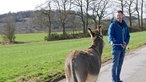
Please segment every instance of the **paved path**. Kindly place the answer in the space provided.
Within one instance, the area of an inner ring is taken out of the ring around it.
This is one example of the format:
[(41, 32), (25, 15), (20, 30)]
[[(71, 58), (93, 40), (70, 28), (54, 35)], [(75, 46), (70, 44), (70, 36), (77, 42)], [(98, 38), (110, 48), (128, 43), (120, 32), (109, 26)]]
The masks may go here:
[[(126, 54), (123, 66), (121, 76), (121, 80), (122, 78), (123, 82), (146, 82), (146, 45), (144, 46), (134, 50), (127, 53)], [(96, 82), (112, 82), (111, 79), (111, 61), (109, 61), (107, 65), (107, 63), (102, 65), (98, 79), (98, 81)], [(65, 78), (64, 80), (58, 82), (65, 82)]]
[[(125, 61), (124, 62), (121, 75), (121, 80), (122, 78), (123, 82), (146, 82), (146, 45), (142, 47), (132, 51), (128, 53), (126, 53)], [(97, 82), (111, 82), (111, 63), (110, 63), (108, 64), (107, 64), (101, 68), (100, 74)]]

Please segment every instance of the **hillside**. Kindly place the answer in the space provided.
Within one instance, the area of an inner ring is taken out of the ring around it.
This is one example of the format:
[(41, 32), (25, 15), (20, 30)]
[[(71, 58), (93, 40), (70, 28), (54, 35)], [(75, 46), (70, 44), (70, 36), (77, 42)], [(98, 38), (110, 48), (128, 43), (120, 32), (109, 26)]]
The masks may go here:
[[(20, 12), (14, 13), (10, 13), (10, 14), (14, 19), (16, 23), (16, 29), (15, 33), (19, 34), (24, 33), (33, 33), (45, 31), (48, 31), (46, 26), (44, 26), (41, 24), (40, 23), (46, 23), (47, 25), (48, 21), (48, 17), (46, 20), (46, 16), (45, 18), (41, 13), (40, 15), (40, 11), (22, 11)], [(59, 13), (58, 15), (57, 11), (52, 11), (51, 18), (52, 16), (51, 22), (52, 20), (52, 31), (62, 31), (61, 27), (60, 29), (61, 26), (58, 21), (60, 19), (56, 17), (59, 17)], [(66, 30), (73, 30), (75, 26), (76, 27), (79, 27), (81, 30), (81, 26), (80, 22), (76, 22), (79, 24), (73, 24), (73, 22), (77, 20), (77, 21), (81, 21), (78, 19), (80, 18), (76, 16), (75, 18), (75, 15), (73, 15), (71, 16), (70, 14), (69, 19), (67, 19), (68, 23), (65, 27), (66, 27)], [(4, 26), (4, 21), (5, 21), (9, 13), (8, 14), (4, 14), (0, 15), (0, 33), (2, 33), (4, 27), (3, 24)], [(70, 20), (71, 19), (73, 20)], [(44, 21), (45, 19), (45, 22)]]
[[(12, 13), (11, 14), (13, 17), (16, 23), (16, 29), (15, 33), (26, 33), (39, 32), (44, 30), (44, 29), (32, 23), (34, 22), (32, 21), (33, 15), (33, 11), (22, 11), (24, 12)], [(6, 19), (7, 14), (3, 14), (1, 15), (0, 16), (0, 33), (2, 33), (4, 27), (3, 27), (5, 19)]]
[[(13, 17), (16, 23), (16, 29), (15, 33), (17, 34), (26, 33), (30, 33), (45, 32), (43, 31), (48, 32), (48, 28), (47, 27), (49, 26), (45, 26), (42, 24), (48, 24), (49, 22), (47, 16), (45, 16), (39, 13), (43, 11), (20, 11), (22, 12), (12, 13), (11, 14)], [(82, 30), (82, 23), (79, 16), (78, 17), (77, 12), (71, 11), (70, 10), (70, 15), (68, 17), (65, 22), (66, 22), (65, 28), (67, 29), (65, 30), (73, 31), (77, 30), (79, 30), (77, 31)], [(52, 32), (57, 31), (62, 32), (62, 28), (60, 22), (59, 15), (58, 11), (51, 11), (51, 23), (52, 21), (51, 26), (52, 26), (51, 29)], [(0, 34), (1, 34), (4, 28), (4, 24), (5, 24), (4, 22), (8, 15), (8, 14), (9, 13), (0, 15)], [(108, 27), (108, 26), (110, 22), (110, 20), (102, 20), (102, 24), (104, 24), (104, 27)], [(89, 27), (93, 27), (94, 29), (94, 23), (92, 19), (91, 20), (91, 16), (89, 16)], [(134, 17), (132, 17), (134, 24), (132, 24), (136, 26), (137, 24), (135, 20), (138, 20)], [(128, 16), (125, 16), (126, 19), (124, 19), (128, 22), (129, 20)]]

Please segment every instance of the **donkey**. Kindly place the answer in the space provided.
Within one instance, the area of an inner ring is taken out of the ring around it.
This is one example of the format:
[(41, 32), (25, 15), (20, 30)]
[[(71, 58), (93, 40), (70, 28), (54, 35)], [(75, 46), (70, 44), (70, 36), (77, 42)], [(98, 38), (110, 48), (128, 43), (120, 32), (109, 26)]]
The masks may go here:
[[(65, 61), (65, 70), (66, 82), (96, 82), (98, 77), (99, 71), (100, 73), (101, 63), (101, 57), (104, 43), (103, 38), (101, 34), (98, 29), (94, 32), (89, 28), (88, 28), (92, 41), (92, 46), (85, 50), (75, 50), (71, 51)], [(100, 27), (99, 28), (100, 30)]]

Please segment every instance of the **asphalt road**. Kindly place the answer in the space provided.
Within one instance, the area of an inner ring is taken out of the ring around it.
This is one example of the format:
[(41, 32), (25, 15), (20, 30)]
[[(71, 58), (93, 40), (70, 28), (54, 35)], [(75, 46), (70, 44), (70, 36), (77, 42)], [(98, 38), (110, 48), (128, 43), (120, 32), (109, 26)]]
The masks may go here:
[[(146, 82), (146, 45), (144, 46), (143, 46), (137, 49), (131, 51), (127, 53), (126, 54), (126, 55), (123, 66), (121, 76), (121, 80), (122, 78), (123, 82)], [(102, 66), (99, 77), (97, 82), (112, 82), (111, 79), (111, 63), (110, 63), (108, 64), (107, 64), (103, 66)]]
[[(124, 82), (146, 82), (146, 45), (145, 45), (141, 47), (131, 51), (127, 53), (126, 54), (122, 70), (121, 74), (121, 78), (123, 81)], [(102, 65), (98, 79), (98, 81), (96, 82), (112, 82), (111, 79), (111, 61), (107, 61), (109, 62), (102, 64)], [(65, 82), (65, 79), (62, 80), (58, 82)]]

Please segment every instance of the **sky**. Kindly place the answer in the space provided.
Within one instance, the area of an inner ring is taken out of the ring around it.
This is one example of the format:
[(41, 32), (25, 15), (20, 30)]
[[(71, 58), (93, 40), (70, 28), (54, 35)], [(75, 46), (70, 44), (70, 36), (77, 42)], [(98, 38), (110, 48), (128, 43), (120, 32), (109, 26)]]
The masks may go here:
[(41, 4), (45, 3), (46, 0), (1, 0), (0, 3), (0, 14), (4, 14), (9, 12), (13, 12), (11, 13), (15, 12), (24, 11), (31, 10), (35, 10), (36, 7)]

